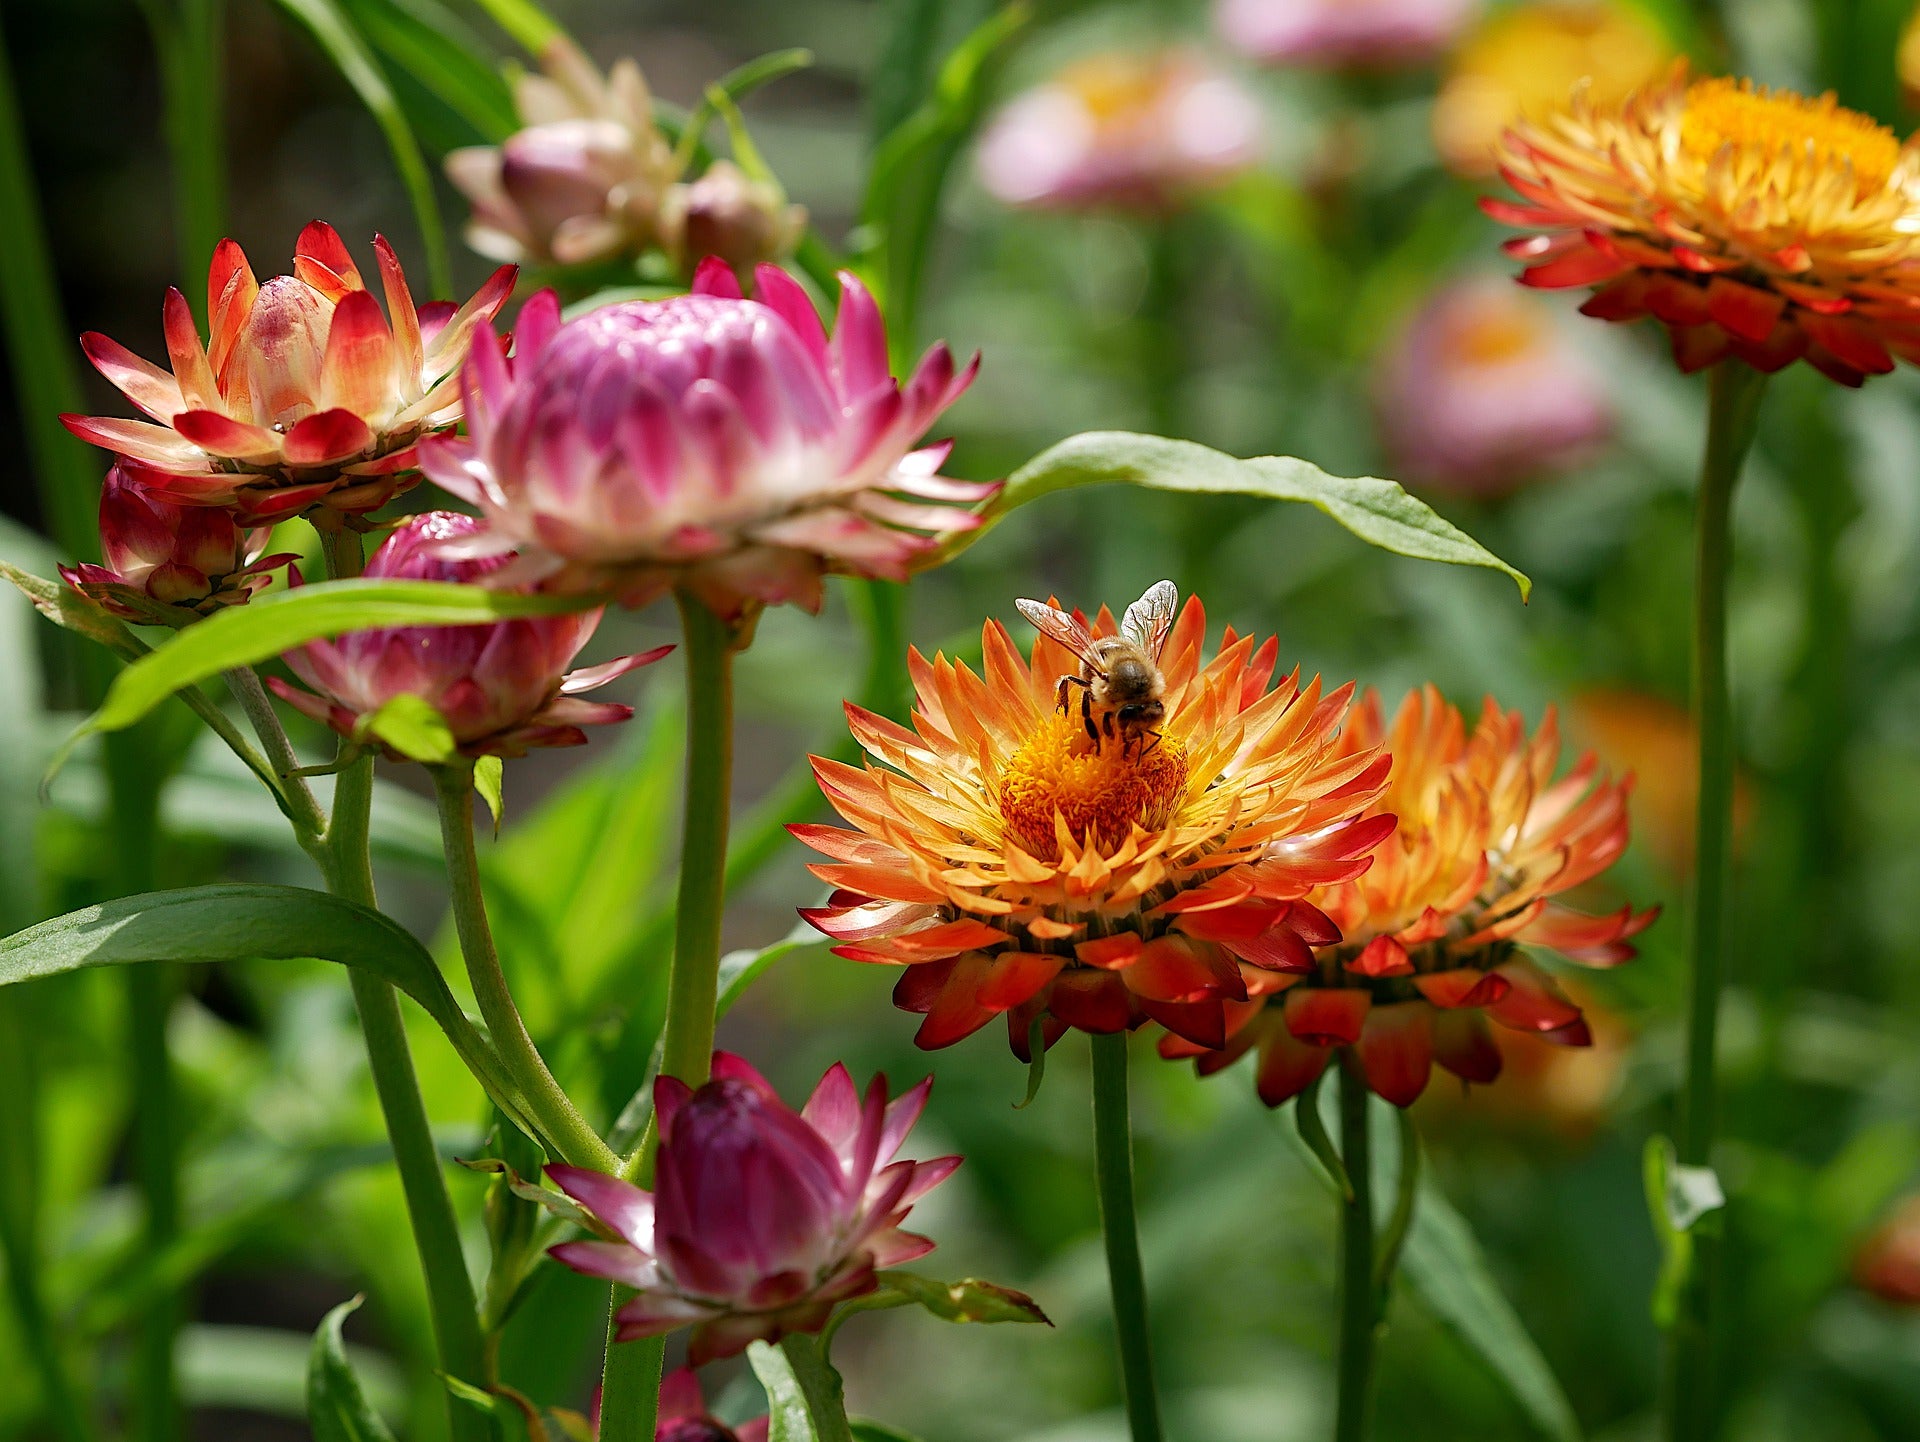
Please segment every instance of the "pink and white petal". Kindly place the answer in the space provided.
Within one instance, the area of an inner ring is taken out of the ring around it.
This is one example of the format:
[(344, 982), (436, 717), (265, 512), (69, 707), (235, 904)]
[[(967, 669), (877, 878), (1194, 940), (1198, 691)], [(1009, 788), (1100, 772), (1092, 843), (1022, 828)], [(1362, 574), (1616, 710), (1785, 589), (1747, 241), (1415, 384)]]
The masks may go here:
[(558, 1244), (549, 1249), (549, 1256), (578, 1273), (609, 1279), (637, 1289), (659, 1285), (659, 1272), (655, 1261), (635, 1248), (624, 1243), (599, 1240), (580, 1240)]
[(858, 1136), (861, 1116), (861, 1104), (859, 1094), (844, 1064), (836, 1061), (824, 1075), (801, 1110), (802, 1117), (842, 1159), (843, 1163), (851, 1157)]
[(165, 422), (187, 407), (180, 386), (172, 375), (133, 353), (116, 341), (98, 332), (85, 332), (81, 338), (82, 349), (98, 372), (118, 389), (138, 408), (158, 421)]
[(113, 417), (98, 417), (64, 414), (59, 418), (67, 430), (81, 440), (169, 471), (180, 467), (192, 472), (205, 470), (207, 455), (173, 428)]
[(396, 391), (396, 344), (381, 306), (369, 290), (355, 290), (346, 295), (335, 309), (324, 352), (318, 401), (323, 408), (340, 408), (362, 417), (374, 417), (391, 408)]
[(812, 299), (795, 279), (778, 266), (764, 264), (755, 268), (756, 298), (782, 317), (823, 374), (829, 366), (829, 346), (828, 337)]
[[(394, 343), (397, 349), (399, 371), (407, 378), (409, 387), (420, 384), (424, 360), (424, 348), (418, 314), (398, 258), (384, 236), (376, 234), (373, 244), (381, 277)], [(449, 174), (453, 167), (451, 154), (448, 158)]]
[(180, 435), (204, 451), (230, 459), (253, 463), (268, 463), (279, 459), (282, 447), (282, 437), (262, 427), (238, 421), (222, 413), (204, 410), (188, 410), (175, 417), (173, 427)]
[(850, 271), (839, 272), (841, 290), (840, 303), (829, 348), (836, 391), (844, 405), (862, 398), (875, 389), (892, 383), (888, 365), (885, 325), (876, 302), (862, 283)]
[(297, 467), (327, 465), (346, 460), (371, 448), (375, 439), (366, 422), (349, 409), (333, 408), (310, 415), (299, 421), (286, 435), (282, 443), (282, 454), (286, 464)]
[(364, 290), (364, 283), (344, 243), (332, 226), (323, 221), (313, 220), (305, 226), (297, 240), (295, 250), (295, 275), (337, 303), (352, 290)]
[(562, 1164), (549, 1164), (545, 1169), (547, 1177), (563, 1192), (584, 1207), (618, 1234), (641, 1249), (650, 1249), (653, 1241), (654, 1200), (651, 1194), (618, 1178), (588, 1169)]
[(644, 652), (627, 655), (599, 665), (574, 670), (564, 675), (560, 689), (562, 695), (571, 696), (593, 690), (627, 673), (658, 661), (674, 650), (673, 644), (665, 644)]

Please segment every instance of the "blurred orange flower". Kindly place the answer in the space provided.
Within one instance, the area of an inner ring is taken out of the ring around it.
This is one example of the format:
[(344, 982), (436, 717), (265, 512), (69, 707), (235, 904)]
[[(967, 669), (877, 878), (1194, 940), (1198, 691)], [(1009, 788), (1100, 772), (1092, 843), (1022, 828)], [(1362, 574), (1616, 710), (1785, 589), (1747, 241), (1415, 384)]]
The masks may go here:
[[(826, 907), (804, 913), (849, 959), (903, 966), (895, 1004), (927, 1017), (915, 1040), (925, 1048), (948, 1046), (1006, 1012), (1013, 1049), (1024, 1057), (1036, 1017), (1048, 1045), (1069, 1028), (1112, 1034), (1153, 1019), (1200, 1044), (1223, 1044), (1221, 997), (1240, 999), (1269, 976), (1283, 982), (1312, 965), (1311, 946), (1338, 939), (1324, 914), (1301, 900), (1313, 886), (1357, 875), (1394, 823), (1367, 810), (1386, 786), (1387, 762), (1376, 745), (1343, 743), (1338, 733), (1351, 688), (1323, 695), (1318, 678), (1302, 685), (1297, 672), (1272, 685), (1278, 643), (1227, 634), (1212, 661), (1202, 659), (1206, 616), (1197, 598), (1188, 602), (1159, 649), (1166, 714), (1151, 745), (1121, 735), (1090, 738), (1077, 709), (1067, 716), (1055, 704), (1062, 677), (1079, 675), (1081, 660), (1045, 634), (1025, 658), (998, 621), (985, 625), (983, 674), (940, 656), (909, 655), (918, 700), (911, 730), (849, 704), (852, 732), (877, 763), (859, 768), (816, 757), (815, 770), (831, 804), (855, 829), (797, 825), (793, 834), (833, 860), (810, 869), (837, 889)], [(1090, 626), (1095, 638), (1119, 634), (1105, 609)]]
[(1676, 363), (1690, 373), (1732, 355), (1767, 373), (1802, 359), (1849, 387), (1893, 368), (1896, 357), (1920, 360), (1920, 152), (1871, 119), (1839, 106), (1830, 94), (1815, 100), (1729, 78), (1691, 80), (1682, 63), (1665, 79), (1613, 104), (1576, 91), (1568, 110), (1515, 125), (1503, 138), (1501, 173), (1523, 199), (1482, 201), (1490, 217), (1537, 233), (1507, 242), (1507, 253), (1528, 263), (1521, 282), (1540, 288), (1595, 287), (1582, 313), (1614, 322), (1652, 315), (1669, 329)]
[(1613, 105), (1665, 73), (1674, 53), (1671, 43), (1638, 9), (1616, 3), (1527, 3), (1495, 12), (1465, 41), (1452, 60), (1433, 109), (1432, 126), (1436, 146), (1448, 167), (1465, 176), (1488, 176), (1496, 170), (1502, 133), (1516, 122), (1564, 107), (1578, 86), (1595, 105)]
[(1900, 1202), (1890, 1216), (1864, 1241), (1854, 1256), (1853, 1274), (1857, 1284), (1883, 1300), (1903, 1306), (1920, 1306), (1920, 1195), (1912, 1195)]
[[(1575, 697), (1569, 708), (1570, 729), (1615, 769), (1636, 776), (1635, 809), (1640, 833), (1660, 863), (1675, 874), (1689, 873), (1693, 862), (1698, 764), (1696, 732), (1691, 716), (1681, 707), (1654, 695), (1622, 690), (1596, 690)], [(1753, 788), (1745, 778), (1736, 778), (1734, 806), (1735, 841), (1737, 846), (1753, 815)]]

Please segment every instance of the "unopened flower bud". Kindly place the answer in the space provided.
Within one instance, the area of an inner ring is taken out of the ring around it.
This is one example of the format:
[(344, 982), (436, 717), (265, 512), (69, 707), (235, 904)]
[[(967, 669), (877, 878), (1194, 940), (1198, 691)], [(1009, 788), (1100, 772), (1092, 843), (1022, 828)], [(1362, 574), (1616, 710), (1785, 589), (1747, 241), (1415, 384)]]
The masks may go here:
[(660, 209), (661, 244), (682, 273), (690, 272), (706, 256), (718, 256), (741, 277), (749, 276), (756, 265), (781, 261), (791, 253), (805, 229), (807, 213), (804, 207), (789, 203), (777, 183), (751, 178), (733, 162), (717, 159), (696, 181), (679, 183), (669, 189)]

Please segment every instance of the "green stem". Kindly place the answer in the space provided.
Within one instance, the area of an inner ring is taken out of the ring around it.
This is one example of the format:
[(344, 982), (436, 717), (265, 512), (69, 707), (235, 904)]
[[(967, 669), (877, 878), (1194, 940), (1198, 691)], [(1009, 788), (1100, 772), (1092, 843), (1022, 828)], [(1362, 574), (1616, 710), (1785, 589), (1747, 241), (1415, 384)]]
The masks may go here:
[(1131, 1442), (1159, 1442), (1162, 1432), (1153, 1371), (1145, 1285), (1138, 1242), (1129, 1115), (1127, 1033), (1091, 1036), (1093, 1106), (1097, 1186)]
[[(718, 969), (726, 885), (733, 732), (732, 662), (741, 634), (691, 595), (679, 593), (688, 694), (688, 747), (681, 862), (662, 1046), (662, 1073), (697, 1087), (708, 1079), (714, 1037)], [(616, 1345), (610, 1316), (603, 1385), (601, 1442), (652, 1442), (664, 1347), (658, 1339)], [(650, 1119), (642, 1144), (621, 1164), (620, 1174), (643, 1185), (650, 1183), (655, 1130)], [(616, 1312), (627, 1295), (616, 1286), (611, 1305)]]
[(251, 667), (237, 667), (223, 673), (229, 688), (240, 704), (265, 753), (264, 761), (275, 781), (286, 811), (296, 828), (303, 848), (318, 856), (318, 849), (327, 829), (327, 819), (302, 775), (295, 754), (255, 670)]
[(1340, 1093), (1341, 1149), (1352, 1195), (1342, 1206), (1340, 1312), (1338, 1337), (1336, 1442), (1363, 1442), (1369, 1431), (1370, 1389), (1379, 1293), (1375, 1283), (1371, 1161), (1369, 1143), (1369, 1091), (1357, 1062), (1343, 1049), (1341, 1056)]
[(495, 1046), (544, 1131), (568, 1163), (611, 1173), (620, 1161), (584, 1119), (546, 1065), (525, 1026), (502, 969), (487, 917), (474, 839), (473, 764), (465, 760), (432, 768), (456, 930), (476, 998)]
[[(1699, 766), (1696, 863), (1692, 884), (1691, 968), (1685, 1077), (1678, 1108), (1676, 1146), (1681, 1165), (1709, 1166), (1713, 1147), (1716, 1105), (1715, 1057), (1717, 1022), (1725, 964), (1735, 755), (1726, 654), (1728, 576), (1730, 567), (1732, 497), (1754, 433), (1766, 377), (1741, 363), (1728, 360), (1711, 374), (1708, 432), (1696, 510), (1693, 678)], [(1709, 1434), (1705, 1422), (1711, 1396), (1712, 1328), (1709, 1305), (1715, 1247), (1702, 1233), (1693, 1271), (1669, 1337), (1665, 1389), (1666, 1434), (1676, 1442), (1697, 1442)]]
[[(488, 1382), (485, 1342), (478, 1321), (477, 1299), (461, 1246), (458, 1226), (416, 1074), (396, 989), (389, 983), (356, 967), (348, 969), (376, 1092), (386, 1125), (429, 1298), (441, 1371), (482, 1390)], [(343, 767), (337, 776), (323, 867), (331, 892), (370, 907), (378, 906), (369, 845), (375, 761), (368, 754)], [(447, 1401), (452, 1442), (493, 1442), (496, 1428), (488, 1417), (449, 1394)], [(323, 534), (330, 573), (335, 579), (360, 574), (365, 554), (357, 532)]]

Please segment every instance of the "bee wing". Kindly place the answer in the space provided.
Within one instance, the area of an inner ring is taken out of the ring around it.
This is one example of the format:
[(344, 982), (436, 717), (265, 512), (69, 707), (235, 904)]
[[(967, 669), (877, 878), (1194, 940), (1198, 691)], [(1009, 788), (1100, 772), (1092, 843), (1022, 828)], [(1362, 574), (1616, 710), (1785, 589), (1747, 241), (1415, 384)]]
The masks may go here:
[(1015, 604), (1021, 614), (1043, 634), (1060, 644), (1082, 660), (1086, 659), (1094, 643), (1091, 633), (1071, 615), (1043, 602), (1029, 599), (1018, 599)]
[(1138, 600), (1127, 608), (1121, 624), (1123, 634), (1157, 660), (1164, 645), (1174, 620), (1178, 590), (1170, 580), (1162, 580), (1149, 587)]

